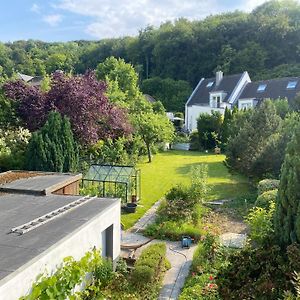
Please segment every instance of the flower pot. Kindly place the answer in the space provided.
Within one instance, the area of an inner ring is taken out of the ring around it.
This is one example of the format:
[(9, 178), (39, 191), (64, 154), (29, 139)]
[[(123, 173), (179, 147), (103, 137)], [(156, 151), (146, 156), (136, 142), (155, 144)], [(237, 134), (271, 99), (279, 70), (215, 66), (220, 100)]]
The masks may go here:
[(126, 212), (131, 213), (135, 213), (137, 205), (136, 203), (127, 203), (124, 209), (125, 209)]

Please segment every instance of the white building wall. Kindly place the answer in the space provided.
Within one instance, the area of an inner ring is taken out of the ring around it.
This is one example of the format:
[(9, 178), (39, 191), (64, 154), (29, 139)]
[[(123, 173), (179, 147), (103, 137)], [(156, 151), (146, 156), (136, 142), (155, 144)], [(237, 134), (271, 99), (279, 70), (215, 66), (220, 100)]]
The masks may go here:
[(225, 110), (225, 106), (224, 108), (212, 108), (209, 106), (200, 106), (194, 105), (192, 106), (187, 106), (186, 109), (186, 115), (187, 129), (190, 131), (196, 130), (197, 128), (197, 120), (200, 114), (202, 113), (206, 113), (211, 114), (212, 111), (218, 111), (222, 114), (224, 114)]
[(114, 206), (110, 208), (102, 214), (92, 219), (74, 232), (45, 251), (11, 274), (0, 281), (0, 300), (16, 300), (29, 293), (32, 285), (35, 282), (38, 275), (46, 271), (50, 274), (63, 262), (63, 258), (70, 256), (74, 257), (75, 260), (79, 260), (86, 252), (91, 251), (95, 246), (98, 250), (102, 248), (102, 232), (111, 225), (113, 225), (113, 260), (117, 259), (120, 253), (120, 242), (121, 238), (120, 225), (120, 203), (118, 200)]
[(245, 108), (254, 108), (255, 105), (254, 100), (255, 99), (239, 99), (238, 104), (238, 109), (241, 110)]

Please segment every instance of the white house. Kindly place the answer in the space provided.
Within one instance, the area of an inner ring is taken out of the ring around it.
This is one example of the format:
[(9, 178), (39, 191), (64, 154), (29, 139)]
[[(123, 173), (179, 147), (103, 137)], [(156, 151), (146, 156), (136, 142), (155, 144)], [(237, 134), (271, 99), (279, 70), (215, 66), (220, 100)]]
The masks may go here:
[(50, 275), (60, 265), (65, 257), (73, 256), (77, 261), (87, 252), (95, 248), (101, 250), (103, 256), (116, 260), (120, 253), (120, 201), (116, 199), (108, 199), (92, 197), (84, 197), (77, 195), (70, 195), (78, 181), (79, 175), (42, 173), (34, 177), (19, 179), (7, 184), (0, 185), (0, 299), (15, 300), (29, 293), (32, 285), (39, 274), (47, 271)]
[(216, 74), (215, 78), (201, 79), (189, 98), (185, 107), (185, 128), (189, 131), (197, 130), (197, 119), (200, 113), (207, 113), (211, 114), (212, 111), (218, 111), (223, 114), (226, 107), (232, 110), (234, 106), (238, 106), (239, 109), (253, 108), (265, 99), (276, 99), (280, 98), (290, 100), (294, 99), (296, 95), (300, 92), (300, 78), (296, 77), (281, 78), (255, 82), (251, 82), (248, 72), (227, 76), (223, 76), (223, 72), (219, 71)]
[(289, 101), (293, 100), (300, 91), (300, 78), (296, 77), (289, 77), (285, 78), (280, 78), (249, 83), (245, 87), (242, 92), (238, 100), (238, 108), (241, 109), (248, 108), (252, 108), (259, 104), (263, 99), (286, 99)]
[(223, 115), (226, 107), (231, 109), (236, 103), (244, 87), (251, 81), (247, 71), (238, 75), (223, 76), (223, 71), (217, 71), (215, 78), (207, 78), (209, 79), (202, 78), (189, 98), (185, 107), (185, 126), (188, 131), (196, 130), (197, 126), (197, 119), (200, 113), (210, 113), (213, 111), (220, 111)]

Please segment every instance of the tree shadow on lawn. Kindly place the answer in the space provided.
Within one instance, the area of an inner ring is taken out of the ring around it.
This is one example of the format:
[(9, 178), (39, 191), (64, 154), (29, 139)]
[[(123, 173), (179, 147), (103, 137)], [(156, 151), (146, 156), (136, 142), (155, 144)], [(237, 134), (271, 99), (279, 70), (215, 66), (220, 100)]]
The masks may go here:
[(189, 175), (190, 171), (193, 166), (197, 166), (201, 164), (205, 164), (208, 165), (208, 176), (210, 179), (215, 178), (222, 178), (222, 177), (227, 180), (234, 180), (240, 182), (249, 184), (248, 183), (248, 179), (238, 173), (228, 169), (224, 163), (219, 161), (208, 161), (206, 162), (202, 162), (190, 163), (186, 164), (183, 166), (176, 168), (176, 172), (179, 174), (185, 175)]
[(241, 197), (246, 194), (250, 193), (250, 188), (247, 182), (232, 182), (212, 183), (208, 182), (208, 187), (209, 185), (210, 190), (207, 196), (207, 201), (222, 200), (229, 200), (234, 199), (237, 197)]

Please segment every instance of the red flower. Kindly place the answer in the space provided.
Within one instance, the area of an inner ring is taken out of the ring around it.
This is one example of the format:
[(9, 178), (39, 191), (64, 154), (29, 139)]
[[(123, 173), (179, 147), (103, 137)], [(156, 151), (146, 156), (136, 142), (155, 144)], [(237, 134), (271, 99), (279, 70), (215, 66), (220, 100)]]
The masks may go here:
[(210, 275), (209, 280), (213, 281), (212, 280), (215, 278), (211, 275)]

